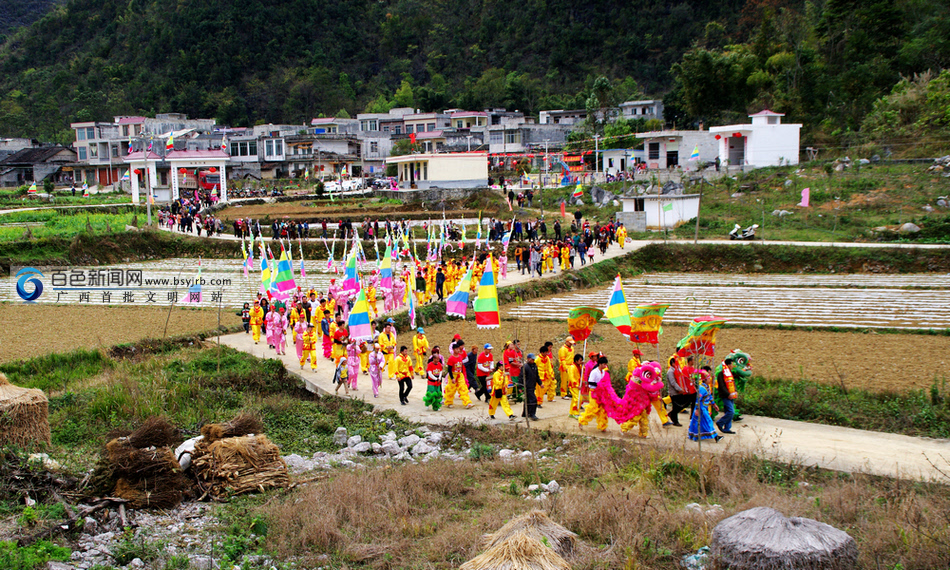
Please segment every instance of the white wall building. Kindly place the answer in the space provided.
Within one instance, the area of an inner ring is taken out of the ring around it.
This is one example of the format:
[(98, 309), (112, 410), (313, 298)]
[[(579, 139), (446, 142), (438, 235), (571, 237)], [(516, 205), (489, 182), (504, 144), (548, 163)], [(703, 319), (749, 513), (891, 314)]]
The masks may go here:
[(391, 157), (385, 162), (397, 165), (397, 179), (399, 187), (403, 189), (451, 188), (471, 188), (488, 185), (488, 152), (467, 152), (465, 153), (417, 154)]
[[(704, 163), (708, 161), (714, 161), (719, 151), (713, 134), (709, 131), (674, 130), (637, 133), (636, 137), (644, 140), (647, 167), (651, 169), (667, 169), (677, 167), (687, 170), (697, 170)], [(699, 153), (699, 161), (689, 161), (692, 151), (698, 147)]]
[(728, 125), (710, 128), (709, 132), (715, 136), (718, 149), (718, 155), (723, 164), (732, 167), (750, 167), (755, 168), (788, 164), (799, 164), (801, 124), (782, 124), (781, 118), (785, 115), (766, 110), (750, 115), (751, 124)]
[(629, 230), (636, 227), (633, 221), (634, 217), (645, 218), (645, 230), (661, 230), (674, 228), (698, 216), (700, 201), (700, 194), (670, 195), (658, 195), (653, 194), (622, 199), (622, 211), (617, 213), (617, 219), (625, 224)]

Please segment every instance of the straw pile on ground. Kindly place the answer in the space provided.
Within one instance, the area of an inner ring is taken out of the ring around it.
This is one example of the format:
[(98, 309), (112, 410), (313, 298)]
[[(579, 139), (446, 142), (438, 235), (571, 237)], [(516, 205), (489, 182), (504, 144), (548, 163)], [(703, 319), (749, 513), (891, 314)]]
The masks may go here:
[(846, 533), (831, 526), (811, 519), (801, 518), (787, 518), (777, 510), (765, 506), (744, 511), (722, 521), (714, 528), (711, 539), (711, 549), (715, 568), (737, 570), (850, 570), (856, 567), (858, 552), (855, 540)]
[(170, 446), (178, 440), (177, 429), (164, 418), (150, 418), (139, 428), (126, 437), (115, 438), (106, 445), (105, 463), (109, 469), (108, 477), (116, 482), (112, 495), (129, 501), (129, 506), (133, 508), (173, 508), (191, 493), (192, 483), (184, 475)]
[(578, 539), (577, 535), (551, 520), (541, 511), (536, 510), (513, 519), (496, 532), (483, 537), (485, 552), (462, 565), (459, 570), (566, 570), (572, 568), (568, 561), (577, 558), (586, 548)]
[(207, 425), (202, 428), (202, 433), (205, 437), (198, 442), (192, 455), (191, 469), (196, 478), (203, 497), (210, 496), (216, 499), (278, 487), (285, 487), (291, 483), (286, 464), (281, 457), (279, 448), (260, 433), (262, 426), (260, 420), (253, 416), (242, 415), (227, 423)]
[(48, 401), (44, 393), (38, 389), (29, 389), (16, 386), (10, 383), (5, 375), (0, 372), (0, 445), (9, 445), (24, 447), (37, 443), (44, 443), (49, 445), (51, 436), (48, 418)]

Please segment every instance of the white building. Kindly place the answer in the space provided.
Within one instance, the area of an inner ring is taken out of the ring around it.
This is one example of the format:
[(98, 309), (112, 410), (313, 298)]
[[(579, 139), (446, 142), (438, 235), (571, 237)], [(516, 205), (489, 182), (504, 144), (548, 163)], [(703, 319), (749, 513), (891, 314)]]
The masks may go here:
[(391, 157), (386, 160), (387, 164), (397, 164), (397, 179), (399, 187), (403, 189), (454, 188), (471, 188), (488, 185), (488, 152), (467, 152), (465, 153), (415, 154)]
[(629, 101), (619, 104), (620, 116), (625, 119), (654, 119), (663, 120), (664, 107), (662, 101), (657, 98), (652, 100), (643, 100)]
[[(717, 155), (718, 149), (714, 135), (709, 131), (674, 130), (637, 133), (636, 137), (644, 140), (647, 167), (651, 169), (667, 169), (677, 167), (687, 170), (696, 170), (707, 161), (714, 161)], [(689, 161), (692, 151), (698, 148), (699, 154), (699, 159), (695, 161)]]
[(631, 231), (659, 230), (672, 229), (698, 216), (700, 204), (700, 194), (672, 195), (657, 195), (653, 194), (622, 199), (622, 211), (617, 213), (617, 220), (623, 223)]
[(749, 115), (752, 124), (729, 125), (710, 128), (710, 132), (715, 136), (719, 157), (723, 164), (732, 167), (751, 167), (755, 168), (788, 164), (793, 165), (799, 163), (801, 124), (782, 124), (781, 119), (784, 115), (766, 109), (758, 113)]
[(601, 151), (602, 169), (606, 174), (615, 176), (624, 171), (629, 172), (634, 171), (636, 163), (644, 162), (645, 156), (645, 150), (641, 149), (607, 149)]

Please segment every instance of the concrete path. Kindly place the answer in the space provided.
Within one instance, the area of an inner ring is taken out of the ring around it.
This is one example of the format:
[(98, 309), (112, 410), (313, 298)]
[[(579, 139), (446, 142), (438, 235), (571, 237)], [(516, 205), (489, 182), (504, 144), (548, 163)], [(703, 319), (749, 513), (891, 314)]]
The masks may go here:
[[(858, 472), (897, 478), (950, 483), (950, 479), (939, 471), (950, 474), (950, 441), (907, 436), (746, 415), (735, 427), (736, 435), (726, 435), (721, 442), (703, 441), (702, 450), (714, 453), (731, 452), (747, 452), (765, 458), (849, 472)], [(379, 397), (374, 397), (368, 375), (360, 375), (357, 390), (350, 393), (350, 397), (362, 399), (380, 409), (394, 409), (410, 421), (428, 424), (449, 425), (460, 422), (506, 425), (513, 423), (499, 410), (494, 421), (489, 418), (487, 404), (471, 397), (475, 407), (466, 410), (458, 400), (453, 407), (434, 412), (421, 404), (426, 388), (425, 381), (417, 376), (406, 407), (398, 403), (398, 383), (384, 379)], [(633, 435), (621, 435), (618, 427), (612, 420), (606, 433), (600, 433), (592, 424), (583, 429), (568, 416), (569, 401), (558, 398), (553, 402), (545, 402), (538, 412), (540, 422), (532, 423), (531, 427), (569, 433), (634, 441), (664, 449), (678, 448), (693, 449), (699, 447), (686, 436), (687, 414), (680, 416), (684, 427), (663, 428), (658, 422), (656, 414), (651, 414), (651, 436), (644, 441)], [(255, 346), (250, 335), (240, 333), (221, 337), (222, 344), (261, 358), (279, 358), (293, 375), (302, 379), (310, 391), (323, 394), (333, 394), (332, 363), (320, 355), (317, 370), (301, 369), (292, 345), (287, 356), (279, 356), (262, 341)], [(519, 404), (514, 406), (518, 422), (524, 422)], [(404, 343), (410, 337), (401, 335), (399, 342)], [(338, 395), (345, 396), (342, 387)]]

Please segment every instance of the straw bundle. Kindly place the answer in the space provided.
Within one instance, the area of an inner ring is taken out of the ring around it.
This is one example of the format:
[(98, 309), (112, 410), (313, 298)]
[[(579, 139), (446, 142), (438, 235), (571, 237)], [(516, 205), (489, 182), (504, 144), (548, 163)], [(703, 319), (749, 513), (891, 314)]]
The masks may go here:
[(570, 570), (571, 566), (551, 548), (547, 547), (524, 530), (519, 530), (499, 542), (480, 555), (468, 561), (460, 566), (460, 570)]
[(545, 513), (539, 510), (535, 510), (514, 518), (494, 533), (485, 535), (483, 539), (484, 548), (489, 549), (507, 540), (516, 534), (521, 533), (539, 542), (543, 543), (545, 539), (557, 555), (565, 559), (570, 560), (579, 554), (580, 543), (576, 534), (549, 519)]
[(262, 490), (271, 487), (286, 487), (290, 482), (286, 465), (280, 455), (279, 448), (262, 435), (255, 435), (227, 438), (210, 442), (205, 438), (198, 443), (192, 456), (192, 470), (198, 480), (199, 487), (214, 498), (219, 498)]
[(263, 432), (263, 424), (260, 418), (256, 415), (244, 413), (239, 415), (229, 422), (221, 424), (207, 424), (201, 428), (201, 433), (207, 442), (211, 443), (222, 439), (243, 436), (251, 434), (258, 434)]
[(187, 494), (190, 487), (190, 481), (181, 473), (168, 472), (158, 476), (139, 480), (134, 482), (124, 478), (118, 479), (113, 492), (113, 496), (128, 500), (130, 508), (159, 508), (166, 509), (173, 508), (180, 504)]
[(139, 479), (158, 476), (170, 472), (181, 470), (173, 451), (167, 447), (140, 449), (134, 448), (126, 437), (110, 441), (106, 446), (108, 460), (113, 473), (117, 477), (124, 477), (132, 479)]
[(759, 507), (744, 511), (722, 521), (714, 528), (711, 539), (711, 547), (715, 568), (728, 568), (732, 570), (849, 570), (855, 568), (858, 555), (856, 543), (847, 533), (815, 520), (795, 517), (787, 518), (778, 511), (767, 507)]
[(22, 388), (11, 384), (5, 375), (0, 372), (0, 445), (12, 445), (22, 447), (41, 442), (49, 445), (51, 436), (48, 418), (48, 401), (42, 390)]
[(149, 417), (144, 424), (129, 434), (128, 439), (131, 446), (137, 448), (160, 447), (170, 446), (180, 441), (178, 434), (178, 429), (173, 425), (164, 417)]

